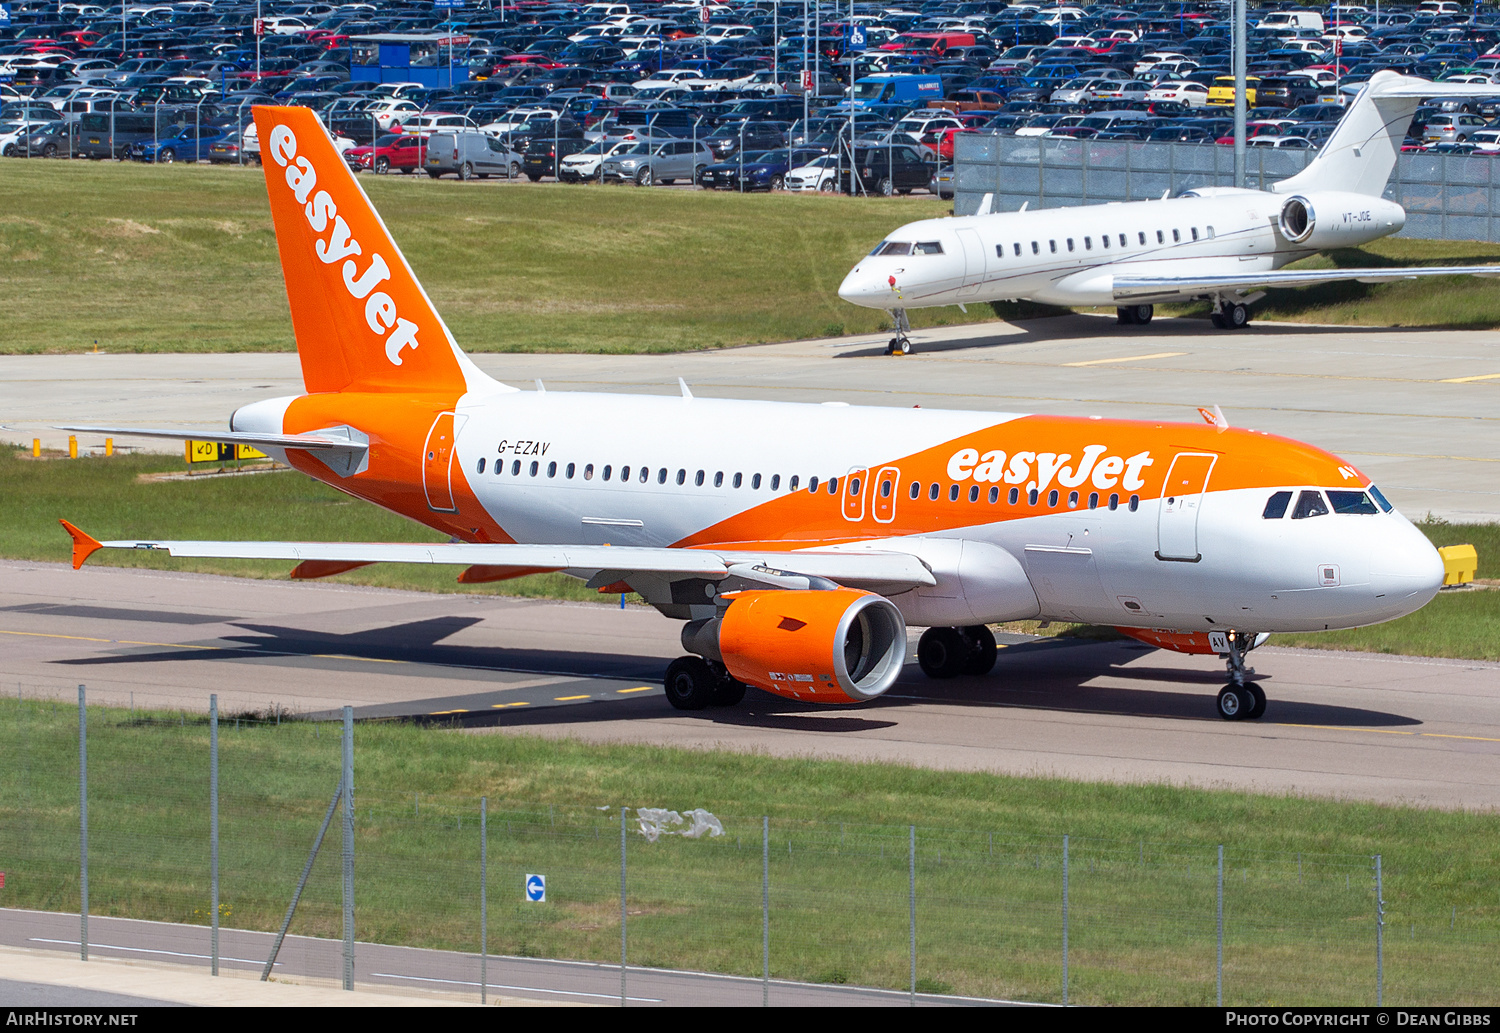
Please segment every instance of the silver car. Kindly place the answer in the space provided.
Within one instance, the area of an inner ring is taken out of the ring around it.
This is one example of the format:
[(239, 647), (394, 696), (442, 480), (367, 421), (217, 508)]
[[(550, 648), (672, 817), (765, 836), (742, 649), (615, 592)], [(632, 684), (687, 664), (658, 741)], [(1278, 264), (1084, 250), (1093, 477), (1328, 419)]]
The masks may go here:
[(632, 146), (608, 157), (600, 164), (601, 180), (606, 183), (631, 181), (640, 186), (650, 186), (657, 182), (669, 184), (677, 180), (697, 181), (703, 169), (716, 160), (706, 144), (689, 140), (670, 139), (664, 142), (638, 141)]
[(504, 141), (476, 130), (456, 133), (434, 133), (428, 138), (424, 169), (430, 177), (437, 178), (446, 174), (455, 174), (462, 180), (495, 176), (515, 179), (521, 176), (521, 153), (508, 147)]

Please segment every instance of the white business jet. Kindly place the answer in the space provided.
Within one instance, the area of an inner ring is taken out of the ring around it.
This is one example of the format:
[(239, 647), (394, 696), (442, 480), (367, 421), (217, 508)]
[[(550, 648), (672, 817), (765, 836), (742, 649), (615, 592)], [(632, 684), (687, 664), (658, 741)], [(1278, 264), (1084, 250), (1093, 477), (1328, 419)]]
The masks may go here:
[(1369, 283), (1461, 274), (1500, 277), (1500, 266), (1350, 268), (1285, 271), (1283, 267), (1325, 249), (1358, 246), (1401, 230), (1407, 216), (1402, 206), (1381, 197), (1415, 109), (1424, 98), (1475, 95), (1494, 86), (1438, 83), (1381, 70), (1370, 79), (1319, 154), (1302, 172), (1263, 191), (1228, 187), (1199, 187), (1172, 199), (1004, 213), (990, 213), (988, 194), (974, 216), (913, 221), (890, 234), (846, 276), (838, 292), (845, 301), (890, 312), (897, 332), (887, 352), (909, 353), (911, 346), (905, 309), (1021, 299), (1064, 306), (1116, 306), (1120, 324), (1149, 323), (1156, 303), (1203, 299), (1213, 302), (1213, 323), (1221, 329), (1239, 329), (1249, 322), (1249, 306), (1264, 296), (1263, 287), (1308, 285), (1347, 278)]

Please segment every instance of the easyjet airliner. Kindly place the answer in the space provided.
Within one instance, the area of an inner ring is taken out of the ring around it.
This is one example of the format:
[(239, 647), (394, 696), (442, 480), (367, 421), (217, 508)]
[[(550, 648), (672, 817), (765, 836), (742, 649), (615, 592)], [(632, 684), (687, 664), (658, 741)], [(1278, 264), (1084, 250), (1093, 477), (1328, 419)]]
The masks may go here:
[(461, 351), (317, 118), (308, 109), (260, 107), (255, 114), (306, 394), (249, 403), (233, 414), (228, 432), (71, 427), (254, 444), (317, 479), (452, 536), (449, 544), (96, 540), (69, 524), (77, 567), (97, 548), (162, 549), (175, 556), (269, 558), (296, 561), (292, 577), (322, 577), (376, 562), (456, 564), (461, 583), (493, 581), (536, 571), (565, 571), (606, 592), (635, 591), (667, 617), (683, 621), (684, 655), (666, 669), (667, 698), (683, 710), (736, 703), (748, 684), (796, 700), (841, 704), (875, 699), (895, 682), (907, 655), (907, 625), (925, 627), (916, 655), (930, 677), (988, 673), (997, 654), (989, 623), (1029, 618), (1106, 624), (1160, 647), (1225, 657), (1231, 674), (1217, 704), (1226, 719), (1261, 715), (1266, 696), (1248, 676), (1244, 655), (1274, 632), (1353, 627), (1396, 618), (1425, 605), (1442, 582), (1442, 562), (1427, 541), (1353, 465), (1315, 447), (1224, 423), (1157, 423), (1034, 415), (764, 402), (671, 397), (520, 391), (484, 376)]

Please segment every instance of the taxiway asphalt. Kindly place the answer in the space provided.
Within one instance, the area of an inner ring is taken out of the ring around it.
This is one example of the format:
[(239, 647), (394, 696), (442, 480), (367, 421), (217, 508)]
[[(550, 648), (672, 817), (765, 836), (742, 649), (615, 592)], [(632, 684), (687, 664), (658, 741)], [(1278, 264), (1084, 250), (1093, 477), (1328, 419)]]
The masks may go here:
[(816, 709), (752, 690), (739, 707), (682, 713), (668, 705), (659, 681), (669, 660), (681, 653), (677, 625), (647, 608), (397, 591), (321, 583), (263, 581), (106, 567), (0, 562), (0, 694), (76, 702), (79, 683), (94, 703), (203, 711), (216, 692), (222, 713), (284, 711), (333, 719), (342, 705), (353, 705), (357, 718), (398, 717), (452, 724), (479, 734), (521, 732), (599, 742), (641, 743), (897, 763), (943, 769), (1142, 783), (1163, 783), (1452, 808), (1491, 809), (1500, 804), (1500, 663), (1262, 647), (1252, 658), (1271, 702), (1260, 722), (1224, 722), (1215, 715), (1214, 696), (1225, 675), (1216, 659), (1163, 652), (1137, 643), (1007, 637), (994, 672), (984, 677), (932, 682), (911, 663), (891, 691), (868, 706)]

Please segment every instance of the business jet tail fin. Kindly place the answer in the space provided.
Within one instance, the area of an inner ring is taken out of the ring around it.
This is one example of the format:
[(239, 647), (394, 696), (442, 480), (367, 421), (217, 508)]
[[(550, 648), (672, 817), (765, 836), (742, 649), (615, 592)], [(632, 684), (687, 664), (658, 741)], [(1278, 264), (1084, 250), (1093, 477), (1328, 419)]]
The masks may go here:
[(1270, 188), (1280, 194), (1301, 193), (1317, 190), (1351, 192), (1377, 197), (1383, 194), (1416, 109), (1424, 99), (1438, 97), (1486, 97), (1495, 95), (1495, 85), (1481, 84), (1436, 83), (1388, 70), (1377, 71), (1351, 104), (1332, 135), (1303, 171)]
[(310, 394), (346, 390), (463, 393), (473, 384), (487, 380), (457, 347), (445, 324), (317, 116), (308, 108), (256, 106), (254, 112), (276, 235), (306, 389)]

